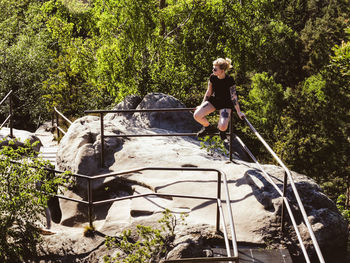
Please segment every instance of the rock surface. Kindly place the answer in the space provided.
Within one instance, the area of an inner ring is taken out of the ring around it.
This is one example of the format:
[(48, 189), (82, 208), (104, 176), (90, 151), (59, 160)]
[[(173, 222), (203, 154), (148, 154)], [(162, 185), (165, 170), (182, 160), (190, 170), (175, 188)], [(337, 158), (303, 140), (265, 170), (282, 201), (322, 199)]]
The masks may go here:
[[(229, 195), (230, 195), (237, 240), (244, 243), (265, 244), (272, 242), (278, 247), (280, 243), (279, 227), (282, 199), (254, 164), (237, 159), (232, 163), (228, 162), (226, 157), (216, 153), (209, 155), (205, 149), (201, 149), (199, 141), (191, 137), (153, 137), (105, 138), (106, 156), (105, 167), (99, 168), (101, 150), (99, 117), (87, 116), (75, 121), (61, 141), (58, 153), (57, 162), (59, 169), (91, 176), (128, 170), (143, 167), (195, 167), (220, 169), (227, 175)], [(152, 224), (166, 207), (175, 214), (188, 213), (187, 219), (188, 229), (196, 229), (201, 226), (197, 233), (199, 237), (204, 235), (204, 229), (215, 229), (216, 221), (216, 202), (212, 200), (205, 200), (148, 196), (98, 206), (94, 210), (95, 220), (94, 224), (99, 233), (113, 235), (138, 223)], [(205, 196), (215, 198), (217, 194), (217, 176), (216, 172), (190, 171), (160, 171), (149, 170), (138, 172), (132, 172), (93, 181), (93, 201), (140, 194), (160, 193)], [(305, 176), (293, 173), (297, 186), (316, 235), (323, 251), (334, 253), (344, 247), (347, 239), (347, 225), (337, 210), (333, 202), (323, 194), (320, 188), (311, 180)], [(52, 230), (58, 234), (47, 238), (48, 246), (59, 247), (58, 251), (47, 247), (49, 253), (61, 253), (59, 249), (68, 249), (70, 243), (74, 244), (67, 253), (83, 255), (81, 262), (87, 259), (97, 262), (106, 252), (100, 236), (88, 242), (86, 238), (81, 239), (83, 225), (87, 224), (87, 207), (67, 200), (60, 200), (63, 216), (61, 224), (55, 224)], [(178, 132), (194, 132), (198, 127), (190, 114), (169, 113), (163, 114), (128, 113), (127, 116), (119, 114), (107, 114), (104, 119), (105, 123), (105, 135), (146, 133), (151, 134)], [(121, 109), (132, 108), (172, 108), (185, 106), (173, 97), (157, 93), (148, 95), (141, 101), (136, 97), (130, 98), (115, 108)], [(188, 251), (210, 255), (205, 246), (199, 246), (200, 242), (193, 236), (186, 238), (184, 232), (179, 232), (174, 242), (178, 244), (168, 256), (174, 258), (187, 255)], [(289, 187), (287, 195), (295, 212), (297, 223), (306, 242), (308, 249), (312, 248), (307, 232)], [(282, 189), (284, 172), (281, 168), (270, 165), (264, 165), (265, 170), (270, 174), (277, 185)], [(75, 191), (67, 191), (65, 195), (86, 201), (86, 181), (80, 180)], [(230, 222), (226, 210), (227, 201), (223, 201), (226, 223)], [(222, 199), (225, 199), (225, 187), (221, 185)], [(62, 245), (63, 239), (67, 245)]]
[[(39, 151), (39, 150), (42, 145), (42, 144), (39, 138), (34, 134), (30, 132), (22, 130), (14, 129), (13, 130), (13, 135), (17, 141), (15, 143), (16, 146), (24, 146), (25, 142), (27, 140), (32, 144), (36, 142), (40, 142), (33, 148), (37, 151)], [(0, 146), (7, 145), (10, 138), (9, 136), (10, 132), (10, 128), (2, 128), (0, 131), (0, 139), (2, 142)]]
[[(135, 125), (140, 127), (147, 128), (157, 128), (164, 129), (170, 131), (181, 132), (188, 133), (198, 131), (201, 126), (193, 120), (193, 115), (189, 112), (152, 112), (150, 113), (135, 113), (133, 117), (135, 120)], [(175, 98), (171, 96), (160, 93), (152, 93), (145, 96), (136, 109), (150, 109), (173, 108), (186, 108), (186, 106)]]

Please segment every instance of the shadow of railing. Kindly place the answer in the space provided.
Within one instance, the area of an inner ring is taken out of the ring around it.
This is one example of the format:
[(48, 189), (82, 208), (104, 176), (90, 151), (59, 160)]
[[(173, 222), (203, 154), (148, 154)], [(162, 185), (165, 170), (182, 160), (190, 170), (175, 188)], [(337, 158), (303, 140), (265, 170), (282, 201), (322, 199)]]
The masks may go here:
[(285, 219), (286, 209), (290, 217), (293, 227), (295, 231), (303, 254), (307, 263), (311, 262), (307, 252), (304, 244), (294, 216), (288, 200), (286, 196), (287, 185), (289, 179), (291, 187), (297, 202), (298, 208), (300, 209), (304, 222), (307, 227), (308, 232), (310, 236), (318, 258), (321, 263), (325, 262), (317, 240), (314, 233), (311, 225), (308, 219), (305, 209), (301, 200), (290, 171), (284, 164), (277, 155), (266, 142), (249, 121), (247, 117), (243, 117), (247, 124), (256, 136), (273, 157), (285, 171), (283, 183), (283, 191), (278, 187), (271, 177), (263, 168), (252, 153), (248, 148), (238, 136), (235, 137), (241, 145), (248, 154), (252, 159), (258, 166), (260, 170), (268, 181), (274, 188), (283, 200), (282, 204), (281, 217), (281, 231), (284, 232)]
[[(71, 174), (73, 177), (87, 180), (87, 200), (80, 200), (62, 195), (56, 195), (58, 198), (83, 204), (88, 206), (88, 216), (89, 226), (93, 228), (93, 209), (95, 206), (143, 197), (153, 196), (169, 198), (170, 197), (195, 199), (204, 200), (210, 200), (216, 202), (216, 231), (219, 233), (223, 233), (226, 247), (228, 261), (238, 261), (238, 249), (234, 225), (233, 216), (226, 174), (222, 171), (217, 169), (211, 168), (183, 167), (178, 168), (170, 167), (142, 167), (135, 169), (93, 176), (89, 176), (77, 174)], [(216, 197), (189, 195), (166, 193), (150, 193), (133, 195), (97, 201), (93, 201), (92, 181), (109, 177), (114, 177), (134, 173), (142, 172), (147, 170), (158, 171), (181, 171), (204, 172), (213, 172), (217, 173), (217, 193)], [(229, 238), (222, 205), (221, 194), (221, 183), (223, 182), (226, 195), (225, 199), (229, 222), (231, 236), (231, 240), (233, 251), (233, 256), (231, 253), (231, 248), (229, 242)], [(59, 171), (47, 168), (45, 170), (55, 173), (63, 173), (63, 171)], [(224, 258), (211, 258), (211, 262), (219, 261)], [(220, 229), (220, 225), (222, 226), (223, 232)], [(220, 224), (221, 220), (222, 224)]]
[[(283, 184), (283, 191), (275, 184), (270, 175), (267, 174), (255, 157), (239, 137), (233, 133), (233, 116), (231, 113), (229, 134), (230, 136), (229, 151), (230, 161), (232, 161), (233, 146), (231, 145), (235, 138), (247, 153), (258, 166), (268, 181), (283, 199), (281, 214), (281, 231), (284, 232), (285, 215), (286, 209), (290, 217), (292, 224), (297, 236), (303, 254), (307, 263), (311, 261), (310, 260), (296, 223), (295, 219), (288, 200), (286, 196), (286, 192), (288, 181), (289, 180), (299, 208), (312, 240), (318, 258), (321, 263), (325, 262), (312, 228), (297, 190), (294, 181), (290, 172), (276, 154), (256, 130), (248, 120), (247, 117), (243, 117), (247, 124), (264, 146), (277, 161), (285, 171), (285, 174)], [(156, 134), (129, 134), (107, 135), (104, 134), (104, 113), (124, 113), (147, 112), (171, 112), (190, 111), (194, 111), (196, 108), (163, 108), (159, 109), (139, 109), (117, 110), (89, 110), (84, 113), (89, 113), (100, 114), (101, 138), (101, 166), (104, 166), (104, 139), (110, 137), (125, 137), (174, 136), (195, 136), (195, 133), (178, 133)]]
[[(116, 202), (124, 200), (150, 196), (202, 199), (216, 201), (217, 205), (216, 226), (216, 230), (220, 233), (220, 217), (223, 221), (224, 237), (229, 261), (233, 261), (238, 260), (238, 251), (231, 206), (226, 175), (219, 169), (190, 167), (173, 168), (169, 167), (144, 167), (115, 173), (93, 176), (73, 174), (74, 177), (86, 179), (87, 181), (88, 201), (79, 200), (60, 195), (56, 196), (60, 198), (84, 204), (88, 206), (88, 211), (89, 223), (92, 228), (93, 224), (93, 207), (97, 205)], [(92, 189), (91, 185), (93, 180), (133, 173), (134, 172), (146, 171), (147, 170), (187, 171), (210, 171), (218, 173), (217, 186), (217, 197), (211, 197), (188, 195), (182, 195), (162, 193), (149, 193), (97, 201), (93, 201)], [(245, 116), (244, 120), (264, 146), (277, 161), (285, 171), (282, 191), (267, 172), (263, 168), (251, 152), (238, 136), (233, 133), (232, 124), (232, 117), (231, 115), (230, 128), (230, 160), (232, 161), (232, 142), (234, 138), (240, 143), (243, 148), (257, 165), (269, 182), (283, 199), (281, 217), (281, 231), (284, 232), (285, 217), (286, 209), (289, 215), (303, 253), (306, 262), (311, 262), (306, 250), (288, 200), (286, 196), (287, 185), (289, 180), (299, 208), (311, 238), (319, 260), (321, 263), (325, 262), (322, 254), (301, 200), (290, 171), (288, 169), (252, 125)], [(191, 111), (196, 110), (192, 108), (177, 108), (173, 109), (113, 110), (106, 110), (84, 111), (87, 113), (99, 113), (101, 125), (101, 166), (104, 166), (104, 139), (110, 137), (134, 137), (157, 136), (195, 136), (195, 133), (178, 133), (156, 134), (134, 134), (104, 135), (104, 124), (103, 115), (106, 113), (120, 113), (143, 112), (168, 112)], [(231, 258), (231, 251), (228, 239), (228, 233), (226, 227), (225, 219), (222, 208), (221, 193), (221, 180), (223, 180), (226, 192), (226, 205), (229, 215), (231, 236), (234, 255)], [(47, 169), (54, 173), (62, 173), (62, 171)], [(11, 95), (11, 91), (2, 101), (0, 105)], [(64, 117), (55, 109), (56, 113)], [(216, 261), (213, 257), (212, 262)], [(65, 120), (67, 121), (71, 124), (70, 120)]]

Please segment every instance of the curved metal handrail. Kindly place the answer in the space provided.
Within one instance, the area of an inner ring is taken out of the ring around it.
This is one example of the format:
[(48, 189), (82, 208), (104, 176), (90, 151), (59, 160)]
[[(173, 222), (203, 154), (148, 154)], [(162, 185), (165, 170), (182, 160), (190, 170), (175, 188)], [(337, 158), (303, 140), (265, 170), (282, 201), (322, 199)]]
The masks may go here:
[[(224, 231), (224, 238), (227, 254), (228, 256), (225, 261), (230, 261), (230, 262), (238, 260), (238, 249), (236, 236), (234, 228), (233, 217), (228, 189), (227, 177), (225, 172), (221, 170), (213, 168), (183, 167), (140, 167), (134, 169), (111, 173), (94, 176), (90, 176), (78, 174), (70, 174), (67, 176), (73, 176), (79, 178), (86, 179), (88, 182), (88, 200), (86, 201), (68, 197), (61, 195), (56, 195), (58, 198), (83, 204), (88, 206), (89, 223), (91, 227), (93, 226), (92, 213), (92, 209), (94, 205), (99, 205), (119, 201), (143, 197), (152, 196), (186, 198), (199, 199), (212, 200), (217, 202), (217, 217), (216, 228), (219, 232), (220, 224), (220, 216), (222, 220)], [(190, 195), (185, 195), (162, 193), (150, 193), (128, 196), (92, 202), (92, 192), (91, 181), (104, 178), (128, 174), (147, 170), (168, 171), (199, 171), (218, 172), (217, 189), (217, 197), (198, 196)], [(232, 257), (228, 238), (224, 214), (222, 210), (221, 195), (221, 182), (222, 175), (226, 193), (226, 200), (227, 204), (226, 206), (229, 213), (230, 226), (233, 250), (234, 255)], [(46, 167), (39, 167), (32, 165), (31, 168), (42, 169), (52, 173), (63, 173), (65, 172)], [(210, 258), (214, 261), (221, 261), (222, 258)], [(12, 163), (23, 164), (18, 161), (11, 161)], [(48, 226), (51, 219), (47, 218)]]
[[(60, 135), (59, 132), (62, 132), (65, 136), (66, 132), (60, 127), (59, 126), (59, 117), (60, 117), (64, 120), (70, 125), (72, 124), (72, 121), (71, 121), (66, 117), (55, 107), (54, 108), (53, 116), (54, 115), (56, 114), (56, 118), (53, 117), (52, 120), (52, 126), (57, 129), (57, 137), (58, 139)], [(56, 119), (56, 124), (54, 124), (54, 119)]]
[[(105, 110), (85, 110), (84, 113), (89, 114), (100, 114), (100, 124), (101, 134), (100, 138), (101, 144), (101, 166), (104, 166), (104, 147), (105, 149), (104, 142), (104, 138), (130, 137), (151, 137), (174, 136), (196, 136), (198, 133), (164, 133), (158, 134), (160, 133), (154, 134), (111, 134), (105, 135), (104, 128), (104, 114), (109, 113), (119, 113), (123, 114), (128, 113), (134, 113), (136, 112), (141, 113), (162, 112), (160, 113), (171, 112), (184, 112), (195, 111), (197, 108), (154, 108), (150, 109), (127, 109)], [(231, 113), (230, 129), (229, 133), (230, 137), (231, 142), (233, 137), (232, 120), (232, 115)], [(231, 162), (232, 160), (233, 153), (232, 148), (232, 142), (229, 145), (229, 156)], [(220, 133), (211, 133), (211, 135), (217, 135)]]
[[(80, 200), (60, 195), (56, 195), (59, 198), (88, 205), (89, 209), (88, 213), (90, 226), (92, 226), (92, 206), (97, 205), (130, 199), (148, 196), (171, 196), (181, 198), (189, 198), (200, 199), (215, 200), (217, 203), (217, 218), (216, 227), (219, 231), (220, 223), (220, 215), (223, 222), (224, 236), (228, 258), (238, 258), (238, 249), (236, 235), (234, 227), (233, 215), (231, 205), (226, 173), (220, 169), (210, 168), (186, 167), (140, 167), (134, 169), (111, 173), (93, 176), (90, 176), (78, 174), (70, 174), (75, 177), (86, 179), (88, 182), (88, 201)], [(218, 181), (217, 198), (210, 197), (189, 195), (184, 195), (161, 193), (151, 193), (129, 196), (97, 201), (92, 201), (92, 192), (91, 181), (104, 178), (123, 175), (149, 170), (164, 171), (195, 171), (218, 172)], [(233, 257), (231, 254), (224, 217), (222, 210), (221, 197), (221, 177), (223, 180), (225, 187), (228, 216), (230, 223), (231, 240), (233, 249)], [(47, 170), (56, 173), (62, 173), (64, 172), (48, 168), (44, 168)]]
[[(294, 195), (295, 195), (297, 202), (303, 218), (306, 225), (314, 246), (319, 260), (322, 263), (326, 262), (325, 261), (310, 223), (307, 217), (307, 215), (298, 192), (296, 187), (292, 176), (289, 170), (266, 142), (249, 121), (245, 116), (244, 119), (250, 128), (257, 137), (274, 158), (281, 166), (284, 170), (290, 181)], [(238, 136), (236, 136), (239, 142), (251, 157), (258, 165), (260, 169), (267, 178), (269, 182), (273, 185), (276, 190), (282, 197), (292, 221), (293, 226), (295, 230), (304, 255), (307, 262), (311, 262), (308, 256), (299, 231), (287, 198), (286, 199), (285, 195), (273, 181), (272, 179), (264, 170), (253, 155), (249, 150), (244, 144)], [(284, 180), (284, 189), (286, 189), (287, 180)]]
[(13, 133), (13, 117), (12, 100), (12, 96), (13, 90), (10, 90), (7, 94), (2, 100), (0, 103), (0, 106), (7, 100), (5, 99), (9, 99), (9, 110), (10, 110), (9, 114), (6, 118), (4, 122), (0, 125), (0, 130), (9, 120), (10, 132), (10, 137), (13, 138), (14, 138)]
[(0, 103), (1, 106), (7, 98), (12, 94), (13, 90), (10, 90), (7, 94), (2, 100)]
[[(227, 177), (225, 172), (219, 169), (211, 168), (185, 167), (140, 167), (138, 168), (94, 176), (90, 176), (79, 174), (68, 174), (68, 176), (73, 176), (79, 178), (88, 180), (88, 200), (86, 201), (60, 195), (56, 195), (58, 198), (83, 204), (88, 206), (89, 223), (91, 227), (93, 226), (92, 213), (92, 209), (94, 205), (99, 205), (123, 200), (149, 196), (171, 197), (186, 198), (199, 199), (212, 200), (217, 202), (216, 228), (219, 232), (220, 224), (220, 216), (222, 220), (224, 231), (224, 237), (228, 258), (234, 260), (238, 259), (238, 250), (236, 234), (235, 232), (230, 197), (228, 189)], [(218, 176), (217, 183), (217, 197), (198, 196), (190, 195), (185, 195), (162, 193), (150, 193), (128, 196), (96, 201), (92, 201), (92, 192), (91, 181), (104, 178), (123, 175), (144, 171), (148, 170), (165, 171), (194, 171), (217, 172)], [(229, 216), (233, 251), (234, 255), (232, 257), (228, 238), (225, 220), (222, 208), (221, 197), (221, 187), (222, 177), (225, 186), (227, 209)], [(63, 173), (65, 172), (47, 167), (38, 167), (32, 164), (31, 168), (42, 169), (52, 173)], [(18, 164), (22, 164), (20, 161), (10, 161), (13, 163)], [(49, 218), (47, 222), (50, 222)]]

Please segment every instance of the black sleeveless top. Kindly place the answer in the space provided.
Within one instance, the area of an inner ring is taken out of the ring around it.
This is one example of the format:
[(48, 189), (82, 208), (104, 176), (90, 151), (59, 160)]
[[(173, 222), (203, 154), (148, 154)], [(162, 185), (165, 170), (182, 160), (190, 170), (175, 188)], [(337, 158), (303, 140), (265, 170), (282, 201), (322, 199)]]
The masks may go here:
[(233, 107), (232, 101), (231, 100), (231, 96), (230, 87), (234, 86), (235, 82), (232, 76), (226, 75), (224, 79), (220, 79), (216, 76), (213, 73), (210, 77), (210, 82), (212, 83), (213, 93), (210, 99), (208, 100), (214, 104), (220, 104), (218, 105), (214, 105), (215, 108), (229, 108)]

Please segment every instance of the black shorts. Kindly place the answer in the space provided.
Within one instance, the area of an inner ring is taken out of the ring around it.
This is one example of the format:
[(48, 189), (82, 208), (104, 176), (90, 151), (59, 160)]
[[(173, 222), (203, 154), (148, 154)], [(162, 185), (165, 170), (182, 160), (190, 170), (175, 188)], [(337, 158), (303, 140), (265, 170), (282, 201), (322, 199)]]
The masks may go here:
[(208, 100), (215, 108), (215, 109), (219, 110), (221, 109), (228, 108), (230, 109), (234, 107), (233, 102), (230, 100), (223, 100), (214, 96), (210, 96)]

